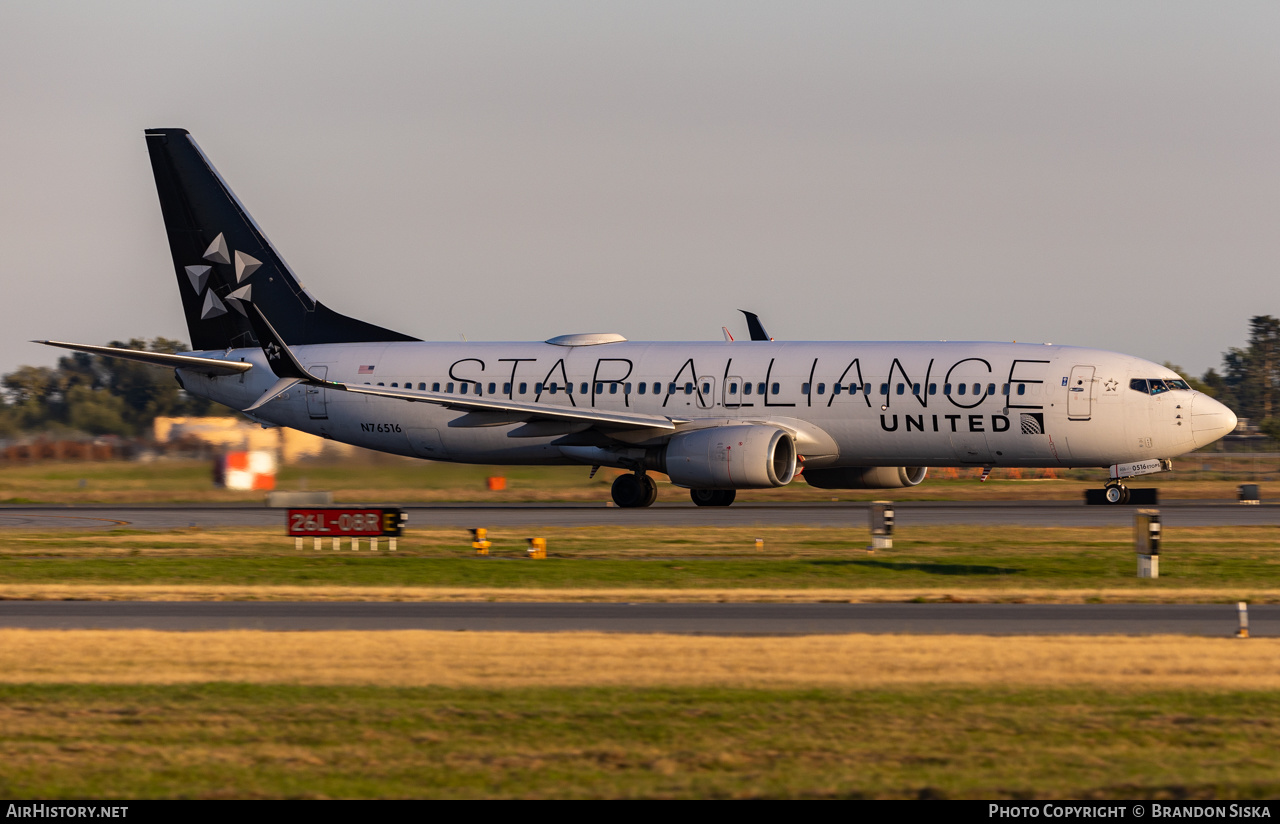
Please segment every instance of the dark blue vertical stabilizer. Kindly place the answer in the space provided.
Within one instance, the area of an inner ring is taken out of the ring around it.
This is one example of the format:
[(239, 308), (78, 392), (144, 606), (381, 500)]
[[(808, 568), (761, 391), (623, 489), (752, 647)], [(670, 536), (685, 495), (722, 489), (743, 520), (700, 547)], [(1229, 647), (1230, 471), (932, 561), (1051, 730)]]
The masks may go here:
[(211, 350), (258, 345), (242, 297), (260, 306), (280, 335), (291, 345), (372, 341), (411, 341), (417, 339), (339, 314), (321, 304), (303, 287), (185, 129), (148, 129), (146, 139), (192, 344), (195, 350)]

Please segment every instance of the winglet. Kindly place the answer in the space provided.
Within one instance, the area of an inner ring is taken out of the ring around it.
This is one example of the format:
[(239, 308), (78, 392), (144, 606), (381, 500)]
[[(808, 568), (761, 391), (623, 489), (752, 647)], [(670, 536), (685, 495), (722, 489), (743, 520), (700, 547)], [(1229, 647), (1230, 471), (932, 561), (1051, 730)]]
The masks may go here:
[(746, 318), (751, 341), (772, 341), (773, 339), (768, 335), (756, 314), (745, 310), (738, 310), (746, 316)]
[(733, 337), (727, 328), (722, 326), (722, 331), (726, 342), (735, 342)]
[(293, 379), (327, 385), (328, 382), (315, 377), (298, 361), (290, 349), (256, 305), (243, 297), (240, 302), (248, 306), (249, 311), (247, 316), (265, 355), (269, 366), (277, 377), (283, 379)]

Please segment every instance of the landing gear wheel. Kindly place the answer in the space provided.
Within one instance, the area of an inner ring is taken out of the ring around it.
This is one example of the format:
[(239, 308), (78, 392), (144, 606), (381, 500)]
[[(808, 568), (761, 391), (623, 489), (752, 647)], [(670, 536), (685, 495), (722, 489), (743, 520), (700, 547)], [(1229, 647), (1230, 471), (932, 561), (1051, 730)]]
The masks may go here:
[(650, 506), (656, 499), (657, 495), (656, 483), (648, 475), (626, 474), (616, 478), (611, 487), (611, 495), (616, 505), (621, 508), (637, 508)]
[(730, 506), (736, 498), (736, 489), (723, 490), (691, 489), (690, 493), (692, 501), (698, 506)]
[(1104, 492), (1105, 497), (1108, 504), (1127, 504), (1130, 498), (1129, 490), (1124, 486), (1120, 484), (1110, 484), (1105, 487)]
[(645, 490), (645, 497), (641, 505), (643, 507), (648, 507), (652, 505), (656, 502), (658, 494), (657, 485), (653, 478), (647, 475), (637, 476), (642, 479), (642, 484)]

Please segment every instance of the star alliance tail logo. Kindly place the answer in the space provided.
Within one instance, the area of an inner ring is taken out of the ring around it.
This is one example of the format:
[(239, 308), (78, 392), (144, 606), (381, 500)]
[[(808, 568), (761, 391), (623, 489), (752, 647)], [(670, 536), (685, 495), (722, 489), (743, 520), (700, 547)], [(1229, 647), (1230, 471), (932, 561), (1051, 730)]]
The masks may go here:
[(1025, 434), (1037, 435), (1044, 434), (1043, 413), (1020, 413), (1020, 424), (1022, 433)]
[(264, 347), (264, 351), (269, 361), (273, 361), (279, 358), (281, 354), (281, 348), (274, 342), (270, 342)]

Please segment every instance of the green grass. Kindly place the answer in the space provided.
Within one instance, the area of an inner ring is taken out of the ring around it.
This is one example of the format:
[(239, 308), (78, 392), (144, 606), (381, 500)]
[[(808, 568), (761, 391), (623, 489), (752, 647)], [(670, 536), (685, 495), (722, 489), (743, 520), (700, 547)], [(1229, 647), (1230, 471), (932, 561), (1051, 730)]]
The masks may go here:
[[(299, 553), (290, 538), (267, 529), (151, 532), (126, 528), (105, 532), (11, 533), (0, 551), (0, 584), (153, 584), (595, 588), (933, 588), (1086, 589), (1142, 586), (1153, 593), (1188, 588), (1280, 590), (1280, 527), (1186, 528), (1167, 533), (1159, 580), (1137, 580), (1130, 530), (1123, 528), (1002, 528), (958, 526), (945, 529), (901, 528), (893, 549), (866, 554), (866, 531), (805, 528), (723, 529), (711, 528), (544, 528), (533, 531), (547, 538), (550, 557), (536, 562), (523, 557), (525, 531), (493, 530), (493, 556), (475, 557), (464, 530), (409, 530), (392, 554), (383, 542), (379, 552), (332, 549), (313, 550), (309, 538)], [(765, 538), (765, 553), (754, 551), (756, 536)]]
[(190, 686), (0, 685), (0, 795), (11, 798), (434, 797), (735, 797), (1170, 798), (1267, 799), (1280, 793), (1275, 763), (1280, 694), (1028, 689), (783, 690), (704, 689), (477, 689), (278, 686), (211, 684)]

